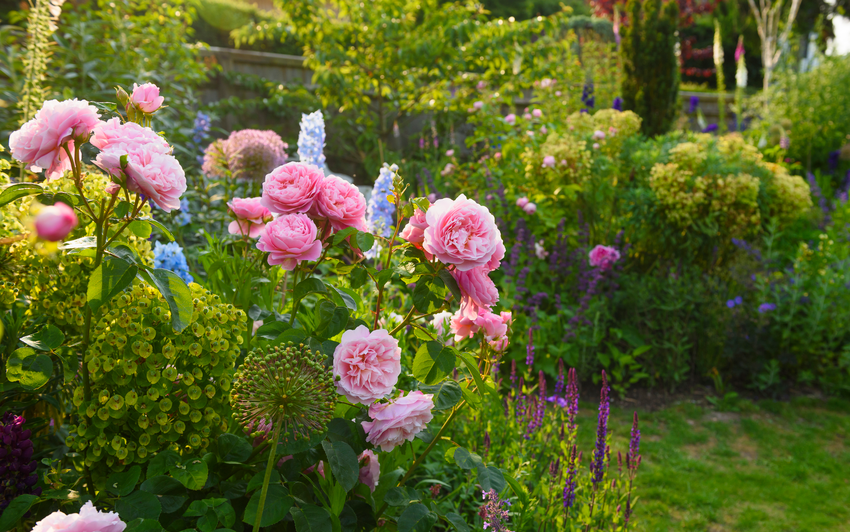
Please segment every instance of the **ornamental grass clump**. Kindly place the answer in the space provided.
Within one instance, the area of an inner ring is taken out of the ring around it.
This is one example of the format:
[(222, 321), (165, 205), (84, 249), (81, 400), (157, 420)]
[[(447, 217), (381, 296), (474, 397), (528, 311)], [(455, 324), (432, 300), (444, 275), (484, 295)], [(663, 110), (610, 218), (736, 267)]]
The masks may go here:
[(171, 313), (163, 295), (146, 283), (137, 282), (113, 300), (93, 327), (92, 342), (86, 354), (86, 365), (91, 381), (91, 400), (86, 400), (83, 385), (75, 388), (73, 400), (80, 423), (71, 427), (65, 444), (84, 456), (85, 463), (95, 474), (108, 475), (109, 471), (121, 471), (133, 463), (144, 463), (162, 450), (172, 449), (186, 456), (201, 455), (207, 448), (211, 440), (227, 428), (229, 409), (226, 393), (230, 390), (234, 372), (233, 367), (243, 340), (247, 319), (243, 311), (221, 302), (220, 298), (195, 284), (191, 285), (194, 306), (189, 326), (178, 334), (171, 326)]

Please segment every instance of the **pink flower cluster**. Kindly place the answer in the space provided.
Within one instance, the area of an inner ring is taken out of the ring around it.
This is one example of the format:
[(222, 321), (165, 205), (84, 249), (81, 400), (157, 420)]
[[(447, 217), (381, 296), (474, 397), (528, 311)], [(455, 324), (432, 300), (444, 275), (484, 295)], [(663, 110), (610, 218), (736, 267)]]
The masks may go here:
[(262, 234), (265, 228), (267, 222), (273, 221), (272, 215), (270, 211), (262, 205), (261, 198), (235, 198), (227, 204), (232, 215), (237, 219), (229, 224), (228, 231), (230, 234), (239, 235), (250, 238), (256, 238)]
[(90, 500), (81, 509), (79, 513), (67, 515), (61, 511), (57, 511), (50, 514), (36, 524), (32, 532), (122, 532), (128, 526), (122, 521), (117, 513), (109, 512), (101, 512), (96, 509)]
[(525, 213), (530, 215), (536, 213), (537, 207), (535, 203), (528, 201), (530, 200), (526, 197), (517, 198), (516, 205), (522, 209)]
[(610, 269), (620, 258), (620, 252), (615, 248), (610, 246), (598, 245), (589, 252), (589, 260), (591, 265), (599, 268), (604, 271)]
[[(268, 224), (257, 245), (259, 249), (272, 253), (268, 263), (281, 265), (291, 271), (300, 261), (315, 260), (320, 256), (322, 247), (321, 240), (327, 237), (332, 230), (338, 231), (350, 227), (366, 232), (365, 216), (366, 210), (366, 199), (354, 185), (336, 176), (330, 175), (325, 177), (322, 171), (314, 165), (298, 162), (291, 162), (275, 168), (264, 179), (261, 203), (270, 213), (279, 215), (274, 221)], [(321, 236), (316, 225), (317, 220), (323, 228)]]

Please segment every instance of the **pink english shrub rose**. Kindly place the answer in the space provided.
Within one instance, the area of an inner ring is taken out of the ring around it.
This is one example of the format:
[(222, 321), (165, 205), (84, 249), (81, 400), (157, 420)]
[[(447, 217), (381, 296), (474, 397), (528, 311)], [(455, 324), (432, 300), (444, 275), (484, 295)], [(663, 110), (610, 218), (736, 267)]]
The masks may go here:
[(276, 168), (266, 175), (263, 185), (262, 204), (273, 213), (281, 214), (306, 213), (312, 209), (319, 193), (324, 176), (323, 172), (315, 165), (298, 162), (290, 162)]
[(329, 175), (323, 180), (311, 213), (328, 219), (333, 229), (338, 231), (350, 227), (354, 227), (362, 232), (367, 230), (364, 217), (367, 207), (365, 198), (356, 186), (337, 176)]
[(48, 241), (56, 242), (64, 239), (78, 224), (78, 220), (76, 215), (74, 209), (62, 202), (56, 202), (54, 205), (45, 207), (40, 210), (36, 216), (35, 221), (35, 226), (38, 237)]
[(250, 238), (257, 238), (264, 230), (266, 221), (272, 221), (272, 215), (270, 211), (262, 205), (261, 198), (234, 198), (228, 203), (229, 211), (238, 219), (231, 222), (228, 227), (229, 233), (235, 235), (246, 236)]
[(100, 122), (97, 109), (84, 100), (73, 99), (64, 101), (48, 100), (34, 117), (9, 137), (9, 145), (12, 157), (26, 164), (26, 168), (36, 173), (45, 170), (47, 179), (57, 179), (71, 168), (71, 163), (63, 146), (67, 145), (69, 151), (74, 154), (74, 143), (87, 140), (92, 131)]
[(400, 237), (413, 244), (419, 246), (424, 242), (424, 232), (427, 227), (426, 213), (417, 207), (414, 209), (414, 214), (410, 219), (400, 234)]
[(525, 204), (522, 208), (525, 213), (530, 215), (536, 213), (537, 207), (535, 203), (530, 202)]
[(504, 117), (505, 122), (510, 125), (514, 125), (516, 122), (516, 115), (512, 113)]
[(532, 115), (536, 118), (540, 118), (542, 115), (542, 111), (539, 109), (535, 109), (532, 111)]
[(449, 323), (450, 327), (450, 331), (454, 334), (454, 341), (459, 342), (466, 338), (470, 338), (481, 329), (476, 325), (473, 319), (469, 319), (463, 316), (463, 314), (460, 310), (452, 315)]
[(460, 312), (464, 317), (474, 320), (479, 314), (479, 309), (488, 308), (498, 302), (499, 294), (494, 282), (489, 278), (486, 266), (482, 266), (463, 272), (455, 270), (451, 272), (459, 287), (462, 295), (460, 305)]
[(424, 250), (432, 254), (440, 261), (446, 264), (454, 264), (459, 271), (466, 271), (486, 264), (500, 251), (504, 255), (504, 245), (494, 218), (487, 208), (469, 199), (464, 195), (460, 195), (455, 201), (447, 198), (438, 200), (426, 213), (426, 219), (428, 226), (425, 230), (423, 245)]
[(459, 342), (465, 338), (470, 338), (483, 329), (486, 341), (496, 341), (506, 337), (507, 332), (512, 319), (510, 312), (503, 312), (499, 315), (492, 313), (488, 308), (482, 308), (474, 319), (466, 318), (460, 310), (452, 316), (450, 324), (451, 331), (455, 334), (455, 341)]
[(89, 500), (80, 510), (78, 514), (67, 515), (60, 511), (53, 512), (37, 523), (31, 532), (123, 532), (127, 525), (122, 521), (117, 513), (111, 512), (99, 512)]
[(390, 393), (397, 382), (401, 370), (400, 361), (401, 351), (396, 340), (385, 329), (379, 329), (372, 332), (365, 326), (361, 325), (355, 329), (346, 331), (334, 351), (333, 364), (333, 375), (339, 379), (336, 381), (337, 391), (353, 403), (360, 403), (368, 406)]
[[(121, 178), (122, 174), (126, 176), (126, 183), (128, 190), (140, 194), (149, 199), (165, 212), (180, 208), (180, 197), (187, 189), (184, 171), (175, 157), (162, 152), (161, 146), (155, 143), (141, 144), (112, 143), (96, 157), (95, 164), (112, 175)], [(120, 160), (127, 155), (127, 166), (122, 170)]]
[(302, 261), (311, 261), (316, 260), (320, 257), (322, 250), (322, 242), (317, 240), (317, 228), (315, 224), (307, 215), (299, 213), (283, 215), (267, 224), (257, 243), (257, 248), (270, 254), (267, 262), (271, 265), (280, 265), (283, 269), (291, 271)]
[(601, 245), (598, 245), (590, 251), (589, 256), (590, 264), (595, 267), (598, 267), (602, 270), (607, 270), (616, 262), (620, 259), (620, 252), (613, 247)]
[(530, 203), (527, 197), (521, 197), (516, 200), (516, 205), (520, 208), (524, 208), (526, 204)]
[(388, 452), (407, 441), (412, 441), (416, 435), (426, 427), (433, 417), (432, 410), (434, 406), (432, 394), (424, 394), (420, 391), (413, 391), (388, 403), (376, 403), (371, 405), (369, 409), (369, 416), (374, 421), (365, 421), (361, 423), (367, 435), (366, 441), (376, 446), (380, 446), (383, 451)]
[(359, 462), (361, 466), (359, 474), (359, 481), (368, 487), (374, 493), (380, 477), (380, 466), (378, 457), (372, 450), (366, 449), (359, 456)]
[(100, 123), (95, 127), (90, 143), (101, 150), (108, 150), (110, 146), (123, 144), (128, 146), (137, 145), (151, 145), (147, 148), (163, 154), (170, 154), (173, 150), (164, 139), (150, 128), (145, 127), (133, 122), (121, 123), (120, 119), (116, 117)]
[(140, 85), (135, 84), (130, 99), (134, 105), (145, 113), (150, 114), (158, 110), (162, 105), (164, 101), (164, 97), (160, 96), (160, 88), (151, 83), (147, 83)]
[(554, 168), (556, 163), (554, 156), (544, 156), (542, 167), (547, 168)]

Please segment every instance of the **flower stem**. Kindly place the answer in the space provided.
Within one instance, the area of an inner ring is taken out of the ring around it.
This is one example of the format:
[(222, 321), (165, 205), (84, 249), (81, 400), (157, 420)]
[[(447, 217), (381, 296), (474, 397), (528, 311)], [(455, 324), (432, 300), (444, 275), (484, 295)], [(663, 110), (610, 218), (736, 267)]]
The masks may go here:
[(280, 434), (280, 425), (276, 424), (273, 434), (270, 451), (259, 501), (253, 529), (253, 532), (259, 532), (261, 522), (262, 518), (272, 470), (273, 470), (277, 444)]

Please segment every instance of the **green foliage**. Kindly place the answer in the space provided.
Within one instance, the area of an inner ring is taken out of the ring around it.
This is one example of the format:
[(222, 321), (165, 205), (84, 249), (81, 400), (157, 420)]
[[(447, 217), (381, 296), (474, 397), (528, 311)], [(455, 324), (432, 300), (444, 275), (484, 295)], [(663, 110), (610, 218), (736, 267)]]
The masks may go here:
[(47, 78), (46, 73), (51, 57), (50, 40), (55, 30), (58, 17), (51, 13), (52, 6), (50, 0), (36, 0), (30, 7), (27, 25), (29, 35), (26, 45), (26, 51), (23, 58), (24, 76), (24, 82), (18, 104), (20, 111), (20, 119), (18, 123), (22, 124), (31, 119), (44, 100), (48, 89), (45, 85)]
[(678, 113), (679, 64), (675, 54), (676, 34), (679, 10), (677, 1), (669, 1), (662, 4), (662, 0), (629, 0), (626, 9), (630, 23), (623, 30), (622, 51), (624, 77), (622, 86), (624, 109), (635, 111), (642, 119), (642, 133), (651, 136), (662, 134), (669, 130)]

